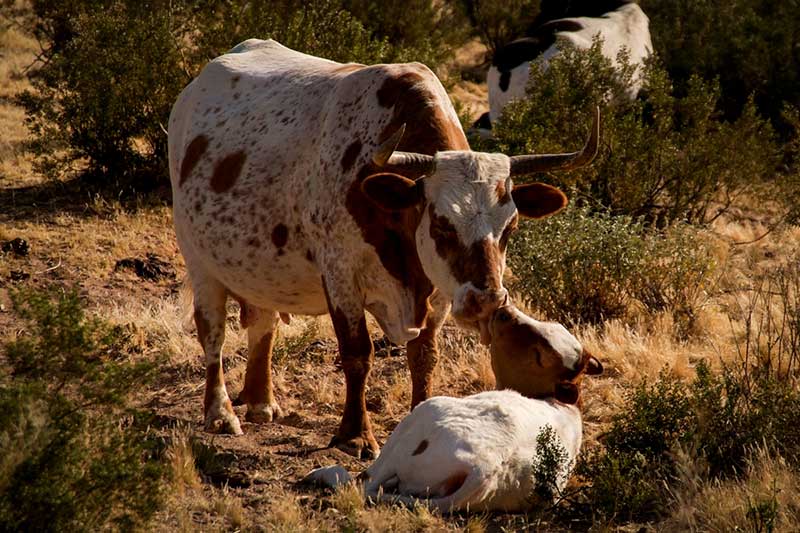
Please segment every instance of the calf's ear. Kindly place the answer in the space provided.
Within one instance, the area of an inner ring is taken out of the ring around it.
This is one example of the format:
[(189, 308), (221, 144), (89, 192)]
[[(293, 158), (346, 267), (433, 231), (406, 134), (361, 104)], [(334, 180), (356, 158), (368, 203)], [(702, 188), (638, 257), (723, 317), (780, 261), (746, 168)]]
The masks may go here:
[(592, 355), (587, 352), (586, 353), (587, 360), (585, 368), (585, 373), (588, 375), (600, 375), (603, 371), (603, 367), (599, 360)]
[(577, 403), (579, 396), (579, 389), (573, 382), (560, 382), (556, 384), (554, 398), (563, 403), (572, 405)]
[(566, 207), (568, 201), (564, 193), (557, 188), (543, 183), (534, 183), (516, 186), (512, 191), (512, 197), (520, 215), (529, 218), (543, 218), (556, 213)]
[(414, 181), (397, 174), (389, 173), (379, 173), (368, 176), (361, 184), (361, 190), (370, 200), (386, 211), (399, 211), (413, 206), (421, 202), (424, 196), (422, 181)]

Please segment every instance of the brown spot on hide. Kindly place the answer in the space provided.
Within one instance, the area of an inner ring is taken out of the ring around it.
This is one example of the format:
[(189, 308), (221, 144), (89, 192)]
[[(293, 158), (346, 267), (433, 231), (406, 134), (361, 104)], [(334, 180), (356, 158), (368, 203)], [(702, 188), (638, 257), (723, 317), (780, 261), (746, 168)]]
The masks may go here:
[(433, 292), (433, 287), (424, 272), (416, 250), (415, 230), (419, 223), (419, 210), (411, 209), (390, 213), (377, 209), (361, 190), (360, 183), (367, 173), (376, 167), (367, 164), (359, 174), (359, 179), (353, 182), (346, 197), (346, 208), (361, 230), (362, 238), (374, 248), (384, 268), (405, 287), (411, 288), (416, 298), (415, 311), (415, 321), (420, 327), (427, 313), (427, 297)]
[(216, 163), (210, 183), (212, 190), (217, 193), (222, 193), (227, 191), (233, 186), (240, 175), (247, 155), (242, 151), (238, 151), (225, 157)]
[(208, 139), (205, 135), (200, 134), (191, 141), (187, 147), (181, 164), (180, 173), (179, 185), (182, 185), (196, 166), (205, 152), (209, 143)]
[(412, 457), (418, 455), (422, 453), (427, 449), (428, 445), (428, 441), (423, 439), (412, 453)]
[(345, 151), (342, 158), (341, 163), (342, 168), (345, 173), (350, 170), (361, 152), (362, 144), (360, 140), (356, 139), (353, 143), (351, 143)]
[(447, 262), (454, 277), (461, 283), (472, 282), (475, 287), (480, 290), (500, 290), (502, 286), (501, 269), (503, 258), (499, 247), (488, 238), (484, 239), (469, 246), (464, 245), (460, 240), (455, 228), (446, 217), (438, 216), (432, 204), (429, 208), (430, 226), (430, 236), (434, 241), (437, 254)]
[(312, 262), (314, 262), (314, 257), (311, 251), (309, 250), (307, 250), (305, 256), (307, 261)]
[[(379, 142), (383, 142), (394, 134), (402, 124), (406, 124), (406, 129), (397, 150), (434, 155), (437, 151), (456, 150), (470, 150), (469, 145), (460, 124), (453, 122), (444, 112), (430, 88), (430, 83), (440, 84), (439, 80), (429, 71), (420, 67), (407, 67), (417, 69), (400, 75), (387, 78), (378, 91), (378, 102), (384, 107), (393, 107), (392, 118), (379, 137)], [(408, 178), (415, 179), (420, 176), (407, 175)], [(391, 167), (385, 167), (384, 171), (392, 171)]]
[(246, 244), (251, 247), (260, 247), (260, 240), (256, 237), (252, 237), (247, 240)]
[(238, 75), (234, 75), (231, 79), (231, 88), (235, 88), (238, 82), (241, 78), (241, 76), (237, 74)]
[(399, 75), (387, 77), (377, 92), (378, 101), (381, 106), (386, 108), (391, 107), (414, 85), (423, 81), (423, 76), (417, 72), (410, 71)]
[[(406, 65), (406, 72), (388, 76), (377, 92), (378, 103), (385, 108), (392, 108), (392, 117), (379, 136), (378, 142), (386, 141), (405, 122), (406, 130), (397, 150), (433, 155), (438, 151), (455, 150), (469, 150), (469, 146), (460, 124), (451, 121), (440, 106), (440, 99), (433, 94), (430, 85), (440, 83), (433, 73), (421, 66)], [(346, 197), (346, 207), (358, 226), (365, 241), (374, 247), (383, 266), (390, 275), (412, 290), (416, 298), (415, 309), (415, 322), (421, 327), (427, 315), (427, 299), (434, 288), (423, 271), (416, 248), (415, 233), (421, 218), (421, 209), (409, 209), (395, 213), (387, 213), (375, 208), (361, 190), (360, 183), (368, 176), (381, 172), (401, 172), (389, 166), (378, 168), (370, 163), (360, 168), (357, 179), (351, 186)], [(420, 177), (403, 173), (405, 177), (412, 179)]]
[(271, 235), (271, 239), (276, 248), (281, 248), (285, 246), (288, 240), (288, 230), (287, 226), (281, 223), (274, 227)]

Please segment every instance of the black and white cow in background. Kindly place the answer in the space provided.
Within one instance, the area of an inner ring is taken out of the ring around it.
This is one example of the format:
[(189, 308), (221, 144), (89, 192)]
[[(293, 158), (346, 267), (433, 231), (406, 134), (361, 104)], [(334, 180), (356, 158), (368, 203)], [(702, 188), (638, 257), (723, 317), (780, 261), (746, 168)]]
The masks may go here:
[[(546, 67), (550, 60), (559, 53), (559, 48), (568, 45), (583, 50), (591, 48), (594, 37), (599, 35), (603, 42), (602, 53), (616, 65), (619, 52), (624, 48), (628, 51), (630, 64), (638, 67), (653, 52), (649, 28), (649, 19), (634, 0), (543, 0), (540, 13), (533, 23), (528, 37), (516, 40), (501, 48), (495, 53), (487, 78), (490, 110), (475, 123), (476, 128), (488, 129), (501, 116), (503, 108), (513, 99), (524, 98), (529, 77), (531, 61), (538, 60)], [(635, 98), (642, 84), (637, 75), (629, 93), (630, 98)]]

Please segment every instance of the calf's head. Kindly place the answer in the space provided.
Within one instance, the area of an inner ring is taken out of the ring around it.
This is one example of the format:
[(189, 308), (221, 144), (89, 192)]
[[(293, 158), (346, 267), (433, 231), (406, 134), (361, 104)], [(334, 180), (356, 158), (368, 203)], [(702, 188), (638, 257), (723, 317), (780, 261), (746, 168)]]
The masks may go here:
[(512, 305), (500, 307), (493, 315), (490, 322), (492, 332), (491, 361), (498, 389), (512, 389), (528, 397), (536, 398), (553, 397), (562, 402), (572, 404), (577, 402), (579, 395), (579, 386), (583, 375), (596, 375), (602, 373), (602, 364), (584, 349), (578, 341), (561, 324), (550, 322), (540, 322), (529, 317)]
[(452, 314), (461, 325), (480, 330), (482, 342), (489, 344), (490, 336), (488, 320), (492, 313), (507, 302), (507, 292), (502, 282), (505, 265), (505, 251), (510, 234), (516, 229), (519, 217), (540, 218), (554, 214), (566, 206), (568, 200), (558, 188), (541, 183), (513, 185), (513, 177), (553, 170), (568, 170), (589, 164), (597, 153), (599, 132), (599, 109), (587, 142), (581, 151), (572, 153), (514, 156), (466, 151), (443, 151), (434, 156), (394, 151), (403, 134), (403, 127), (376, 151), (372, 162), (382, 170), (367, 177), (362, 183), (362, 191), (375, 203), (385, 210), (419, 209), (420, 221), (416, 231), (417, 250), (423, 269), (436, 288), (452, 300)]

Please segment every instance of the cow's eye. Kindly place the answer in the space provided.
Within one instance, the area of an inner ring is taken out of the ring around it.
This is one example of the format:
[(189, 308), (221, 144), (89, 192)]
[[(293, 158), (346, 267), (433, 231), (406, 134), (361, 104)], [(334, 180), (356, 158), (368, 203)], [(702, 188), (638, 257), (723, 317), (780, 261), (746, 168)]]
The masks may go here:
[(511, 318), (511, 314), (504, 310), (502, 310), (498, 312), (497, 317), (496, 317), (498, 321), (503, 322), (508, 322)]

